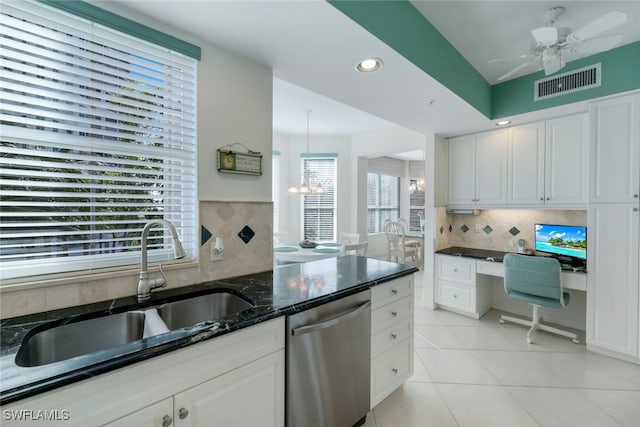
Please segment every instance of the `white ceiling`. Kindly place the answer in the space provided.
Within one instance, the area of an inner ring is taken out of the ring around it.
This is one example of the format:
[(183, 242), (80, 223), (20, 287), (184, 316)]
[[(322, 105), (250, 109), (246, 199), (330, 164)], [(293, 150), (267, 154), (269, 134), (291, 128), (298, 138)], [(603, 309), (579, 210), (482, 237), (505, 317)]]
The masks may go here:
[[(270, 67), (274, 74), (274, 132), (286, 134), (304, 134), (306, 130), (306, 109), (313, 110), (309, 127), (313, 134), (337, 134), (348, 135), (397, 125), (423, 133), (433, 132), (447, 136), (472, 132), (492, 127), (493, 123), (446, 88), (348, 18), (328, 3), (316, 0), (259, 1), (175, 0), (110, 0), (108, 5), (100, 0), (92, 0), (97, 6), (114, 9), (128, 8)], [(489, 81), (508, 70), (511, 64), (507, 63), (489, 67), (486, 61), (497, 56), (519, 55), (528, 49), (529, 30), (537, 26), (540, 13), (555, 2), (530, 1), (414, 2), (416, 6)], [(640, 39), (640, 23), (639, 2), (565, 2), (566, 16), (576, 28), (610, 10), (608, 4), (630, 11), (629, 36), (622, 43)], [(357, 60), (376, 55), (384, 60), (384, 67), (376, 73), (362, 74), (353, 70)], [(585, 105), (574, 105), (556, 109), (562, 113), (584, 110)], [(513, 118), (528, 121), (538, 118)]]

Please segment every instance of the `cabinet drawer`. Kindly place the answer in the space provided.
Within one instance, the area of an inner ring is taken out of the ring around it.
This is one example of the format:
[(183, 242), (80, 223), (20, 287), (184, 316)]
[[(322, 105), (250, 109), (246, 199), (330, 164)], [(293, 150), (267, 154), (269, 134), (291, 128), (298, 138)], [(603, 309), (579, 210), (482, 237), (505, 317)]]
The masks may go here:
[(487, 275), (499, 277), (504, 277), (504, 266), (501, 262), (481, 261), (477, 261), (477, 273)]
[(438, 278), (471, 285), (475, 284), (475, 260), (458, 257), (438, 255)]
[(411, 316), (405, 318), (398, 322), (390, 326), (379, 331), (372, 336), (371, 347), (371, 357), (372, 359), (397, 344), (401, 341), (412, 336), (413, 330), (413, 319)]
[(413, 309), (413, 294), (400, 300), (384, 306), (372, 311), (371, 326), (371, 330), (372, 334), (392, 325), (392, 324), (405, 317), (412, 317)]
[(439, 280), (438, 283), (438, 304), (446, 305), (466, 311), (471, 312), (475, 312), (475, 288)]
[(413, 346), (411, 338), (401, 342), (372, 360), (371, 373), (371, 403), (372, 407), (378, 403), (399, 386), (412, 374), (413, 362)]
[(375, 286), (371, 289), (372, 293), (372, 309), (375, 310), (375, 309), (405, 297), (413, 293), (413, 288), (414, 276), (412, 275), (402, 277), (380, 285)]

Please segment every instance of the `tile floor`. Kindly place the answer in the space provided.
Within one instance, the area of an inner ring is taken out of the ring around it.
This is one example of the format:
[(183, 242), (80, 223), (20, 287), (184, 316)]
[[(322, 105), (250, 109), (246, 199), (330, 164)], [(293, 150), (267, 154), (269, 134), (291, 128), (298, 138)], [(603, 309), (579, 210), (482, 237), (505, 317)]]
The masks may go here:
[[(526, 327), (498, 323), (500, 312), (492, 310), (479, 321), (442, 310), (433, 311), (421, 305), (417, 296), (415, 315), (415, 343), (414, 374), (411, 379), (372, 410), (367, 417), (366, 427), (409, 427), (414, 426), (427, 427), (515, 427), (526, 426), (553, 427), (604, 427), (613, 426), (640, 427), (640, 366), (587, 351), (584, 345), (573, 344), (570, 340), (543, 333), (538, 334), (536, 344), (526, 344)], [(417, 277), (416, 295), (420, 294), (420, 277)]]

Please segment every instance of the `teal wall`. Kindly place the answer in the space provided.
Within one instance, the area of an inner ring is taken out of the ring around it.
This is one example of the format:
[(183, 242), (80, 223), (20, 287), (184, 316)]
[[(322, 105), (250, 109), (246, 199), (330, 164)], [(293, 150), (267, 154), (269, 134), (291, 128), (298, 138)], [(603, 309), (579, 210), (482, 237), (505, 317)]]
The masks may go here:
[(562, 73), (598, 63), (602, 63), (602, 86), (534, 102), (534, 81), (545, 77), (542, 71), (491, 86), (491, 118), (495, 119), (563, 105), (628, 91), (640, 88), (640, 42), (635, 42), (601, 53), (570, 62), (558, 73)]
[(609, 51), (571, 62), (560, 71), (561, 73), (597, 63), (602, 63), (602, 83), (600, 87), (539, 101), (533, 101), (534, 81), (544, 77), (544, 72), (538, 72), (491, 86), (408, 0), (375, 1), (369, 0), (327, 0), (333, 6), (456, 94), (488, 118), (495, 119), (539, 110), (633, 90), (640, 89), (640, 42), (631, 43)]

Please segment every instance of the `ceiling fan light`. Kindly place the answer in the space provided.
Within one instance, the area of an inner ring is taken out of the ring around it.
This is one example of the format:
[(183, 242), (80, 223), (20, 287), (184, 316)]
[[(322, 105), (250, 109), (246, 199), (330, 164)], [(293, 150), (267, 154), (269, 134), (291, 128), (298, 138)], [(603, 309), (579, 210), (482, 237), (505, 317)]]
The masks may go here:
[(542, 67), (546, 75), (552, 74), (558, 71), (563, 68), (565, 64), (561, 56), (560, 52), (556, 51), (546, 50), (542, 53), (541, 62), (542, 60)]

